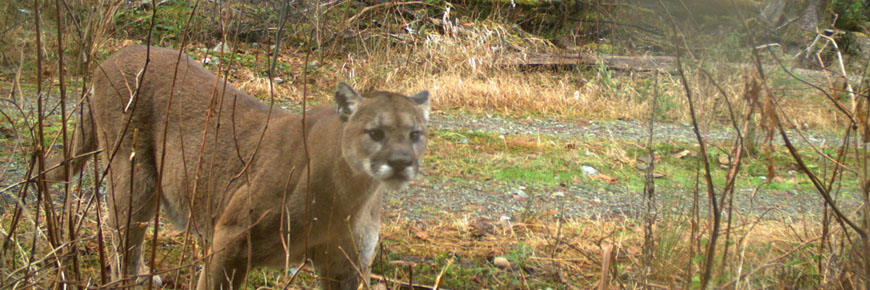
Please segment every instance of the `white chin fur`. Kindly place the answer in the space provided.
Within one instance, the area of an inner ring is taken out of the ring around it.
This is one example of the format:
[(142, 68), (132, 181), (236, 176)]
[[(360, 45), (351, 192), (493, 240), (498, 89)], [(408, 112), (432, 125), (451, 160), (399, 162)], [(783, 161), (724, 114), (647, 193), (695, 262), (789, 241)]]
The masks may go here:
[(379, 179), (384, 179), (392, 176), (393, 175), (393, 171), (391, 167), (390, 166), (386, 164), (382, 164), (375, 170), (374, 171), (372, 175), (376, 178)]
[(414, 178), (416, 174), (416, 169), (413, 167), (407, 167), (402, 170), (401, 175), (407, 178), (395, 178), (396, 173), (394, 169), (386, 163), (379, 166), (375, 166), (368, 162), (365, 168), (371, 176), (378, 180), (389, 190), (399, 191), (407, 188), (410, 180)]
[(403, 172), (405, 176), (407, 176), (409, 180), (415, 178), (416, 172), (416, 168), (412, 167), (409, 166), (409, 167), (404, 168)]

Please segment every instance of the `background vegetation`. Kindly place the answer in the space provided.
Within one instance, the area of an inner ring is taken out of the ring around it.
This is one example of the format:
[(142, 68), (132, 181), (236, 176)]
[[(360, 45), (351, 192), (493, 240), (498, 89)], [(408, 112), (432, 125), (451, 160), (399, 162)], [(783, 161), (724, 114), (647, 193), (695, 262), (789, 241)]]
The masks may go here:
[[(75, 119), (97, 62), (129, 43), (178, 48), (253, 96), (298, 111), (301, 103), (327, 103), (337, 81), (348, 81), (358, 88), (407, 92), (430, 89), (435, 112), (424, 176), (411, 192), (389, 196), (386, 223), (374, 268), (377, 287), (474, 289), (685, 288), (870, 288), (870, 179), (866, 143), (870, 138), (867, 71), (870, 60), (870, 1), (700, 0), (624, 0), (302, 1), (208, 1), (37, 0), (0, 2), (0, 149), (0, 288), (113, 288), (106, 280), (100, 202), (102, 187), (86, 175), (69, 184), (48, 186), (39, 174), (50, 149), (60, 150)], [(186, 234), (162, 227), (153, 235), (159, 240), (154, 271), (166, 289), (190, 289), (196, 278), (197, 242)], [(248, 275), (247, 288), (311, 288), (318, 283), (308, 269), (264, 270)], [(428, 199), (474, 197), (477, 202), (445, 201), (466, 208), (455, 212), (425, 206)], [(518, 204), (516, 209), (492, 212), (491, 205)]]

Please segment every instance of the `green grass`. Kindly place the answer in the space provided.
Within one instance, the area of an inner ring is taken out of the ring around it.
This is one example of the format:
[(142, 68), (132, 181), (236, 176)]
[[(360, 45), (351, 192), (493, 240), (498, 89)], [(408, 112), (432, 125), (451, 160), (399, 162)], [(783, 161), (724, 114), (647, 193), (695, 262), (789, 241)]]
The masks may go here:
[[(439, 130), (431, 132), (430, 151), (424, 161), (440, 173), (453, 178), (514, 182), (547, 187), (563, 186), (575, 183), (608, 186), (607, 182), (585, 175), (580, 166), (591, 166), (602, 174), (615, 178), (614, 184), (623, 186), (632, 191), (642, 191), (646, 173), (635, 166), (643, 162), (637, 158), (649, 154), (643, 143), (626, 140), (612, 140), (593, 138), (571, 141), (552, 136), (518, 136), (476, 131), (461, 132)], [(775, 145), (772, 152), (743, 158), (736, 185), (740, 188), (760, 186), (764, 189), (783, 191), (814, 191), (813, 187), (799, 170), (784, 147)], [(684, 191), (688, 188), (694, 188), (699, 162), (696, 156), (675, 157), (670, 154), (679, 150), (698, 151), (694, 144), (668, 143), (654, 143), (653, 148), (661, 161), (655, 165), (655, 172), (662, 176), (656, 179), (656, 187)], [(708, 154), (715, 189), (720, 189), (724, 186), (728, 172), (719, 162), (719, 158), (727, 155), (711, 150)], [(819, 175), (824, 171), (820, 158), (807, 159), (808, 166)], [(852, 179), (843, 177), (842, 186), (846, 191), (857, 190), (858, 184)], [(710, 148), (727, 148), (728, 144), (711, 144)], [(768, 180), (768, 168), (774, 168), (774, 178)]]
[[(167, 46), (175, 46), (180, 42), (185, 25), (193, 9), (193, 2), (181, 1), (171, 1), (158, 7), (158, 12), (152, 33), (152, 43)], [(150, 29), (152, 14), (152, 9), (120, 9), (115, 15), (115, 22), (120, 31), (126, 31), (129, 36), (147, 36)], [(201, 11), (198, 11), (192, 20), (198, 22), (206, 21), (207, 19), (203, 17)], [(144, 38), (136, 40), (144, 41)]]

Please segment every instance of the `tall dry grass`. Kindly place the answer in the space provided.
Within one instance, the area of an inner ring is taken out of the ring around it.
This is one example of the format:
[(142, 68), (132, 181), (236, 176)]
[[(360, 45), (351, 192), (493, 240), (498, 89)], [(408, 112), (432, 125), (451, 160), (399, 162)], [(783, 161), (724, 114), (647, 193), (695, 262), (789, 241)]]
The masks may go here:
[[(260, 67), (240, 67), (238, 63), (224, 62), (239, 86), (267, 100), (271, 94), (298, 103), (314, 90), (314, 99), (324, 103), (337, 80), (349, 80), (364, 88), (403, 91), (432, 90), (436, 110), (573, 119), (618, 119), (647, 120), (651, 113), (659, 121), (691, 122), (688, 105), (694, 105), (701, 129), (732, 125), (725, 97), (736, 106), (740, 120), (754, 120), (766, 126), (761, 129), (780, 134), (789, 129), (818, 128), (837, 133), (849, 132), (847, 146), (792, 150), (793, 157), (826, 160), (824, 169), (802, 168), (808, 179), (818, 179), (820, 194), (837, 196), (842, 178), (854, 178), (867, 185), (866, 152), (868, 106), (866, 83), (857, 84), (851, 93), (839, 79), (797, 81), (782, 70), (766, 72), (766, 79), (757, 71), (717, 67), (714, 61), (692, 61), (683, 67), (685, 78), (662, 72), (657, 83), (650, 82), (651, 73), (616, 71), (603, 67), (530, 67), (503, 65), (506, 58), (519, 56), (515, 43), (517, 37), (510, 25), (495, 21), (464, 25), (459, 21), (441, 23), (442, 31), (411, 34), (386, 28), (381, 32), (349, 30), (358, 34), (343, 42), (356, 49), (336, 49), (327, 41), (337, 28), (358, 26), (349, 19), (397, 17), (386, 8), (340, 18), (319, 17), (320, 25), (295, 27), (299, 35), (317, 35), (302, 47), (292, 47), (278, 59), (290, 65), (292, 71), (311, 70), (313, 82), (296, 74), (288, 84), (273, 86)], [(867, 206), (859, 213), (833, 214), (833, 201), (810, 217), (770, 219), (741, 214), (740, 209), (725, 207), (721, 231), (715, 231), (699, 196), (693, 209), (682, 203), (679, 211), (655, 221), (648, 236), (643, 236), (643, 225), (631, 216), (619, 221), (545, 218), (517, 223), (477, 241), (470, 241), (469, 225), (463, 221), (426, 223), (431, 239), (421, 240), (405, 221), (390, 223), (385, 230), (397, 253), (439, 254), (448, 249), (481, 262), (506, 251), (498, 245), (528, 245), (532, 249), (527, 266), (544, 274), (535, 277), (570, 287), (616, 284), (626, 288), (667, 288), (700, 287), (701, 280), (723, 288), (750, 289), (777, 286), (789, 287), (866, 285), (867, 257)], [(117, 38), (112, 17), (121, 9), (134, 9), (123, 5), (125, 1), (32, 1), (44, 9), (39, 16), (22, 17), (27, 25), (6, 22), (2, 62), (20, 67), (16, 77), (3, 80), (4, 116), (20, 139), (11, 148), (5, 164), (18, 169), (16, 174), (4, 175), (3, 201), (10, 205), (2, 212), (0, 288), (54, 287), (111, 288), (104, 269), (113, 257), (106, 257), (105, 233), (112, 230), (103, 224), (99, 177), (87, 176), (62, 189), (46, 187), (39, 178), (38, 160), (44, 158), (47, 140), (63, 140), (60, 130), (49, 125), (57, 122), (60, 75), (66, 74), (68, 104), (80, 103), (99, 52), (119, 47), (126, 39)], [(166, 278), (166, 288), (190, 288), (194, 282), (199, 246), (184, 232), (172, 232), (161, 227), (153, 236), (158, 246), (154, 269)], [(758, 94), (765, 101), (753, 116), (745, 97), (745, 84), (756, 77), (764, 90)], [(254, 286), (275, 287), (293, 278), (288, 271), (255, 282)], [(546, 41), (523, 35), (523, 44), (531, 43), (544, 51), (549, 47)], [(644, 239), (653, 242), (651, 258), (641, 261)], [(66, 42), (56, 42), (52, 30), (63, 24)], [(39, 50), (35, 38), (35, 17), (43, 21)], [(263, 63), (270, 55), (267, 48), (250, 49)], [(2, 7), (6, 13), (31, 3), (5, 2)], [(776, 64), (777, 51), (764, 51), (764, 62)], [(719, 186), (713, 197), (735, 195)], [(33, 65), (38, 54), (45, 57), (42, 70)], [(859, 198), (868, 203), (868, 189), (862, 185)], [(708, 248), (711, 234), (726, 236)], [(66, 63), (60, 66), (57, 56), (68, 49)], [(323, 55), (314, 66), (306, 59), (309, 55)], [(35, 81), (41, 77), (45, 88), (35, 92)], [(303, 279), (296, 287), (311, 287), (315, 282)], [(36, 103), (44, 104), (43, 114), (36, 114)], [(848, 105), (840, 113), (837, 102)], [(204, 41), (191, 46), (212, 46)], [(842, 74), (861, 74), (861, 69)], [(683, 97), (691, 91), (695, 98)]]

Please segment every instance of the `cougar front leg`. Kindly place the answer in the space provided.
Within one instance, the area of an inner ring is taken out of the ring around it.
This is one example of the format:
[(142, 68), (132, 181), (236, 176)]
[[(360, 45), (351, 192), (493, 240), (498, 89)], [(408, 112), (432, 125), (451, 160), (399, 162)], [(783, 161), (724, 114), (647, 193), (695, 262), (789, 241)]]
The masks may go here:
[(347, 234), (328, 244), (315, 247), (313, 258), (314, 266), (321, 277), (322, 283), (322, 289), (335, 290), (357, 290), (363, 283), (368, 285), (371, 271), (371, 265), (379, 237), (380, 219), (363, 219), (355, 221), (353, 228), (346, 225), (336, 227), (346, 229)]
[(311, 252), (311, 259), (320, 281), (320, 289), (327, 290), (357, 290), (363, 281), (362, 276), (364, 272), (357, 262), (358, 256), (351, 243), (331, 244), (312, 247)]
[(362, 274), (366, 277), (367, 282), (370, 275), (371, 265), (374, 258), (375, 250), (378, 246), (381, 224), (380, 216), (381, 210), (380, 201), (376, 201), (375, 207), (369, 209), (364, 214), (368, 215), (368, 218), (361, 219), (354, 228), (354, 235), (356, 248), (359, 254), (358, 260)]

